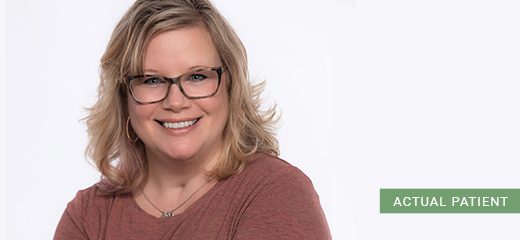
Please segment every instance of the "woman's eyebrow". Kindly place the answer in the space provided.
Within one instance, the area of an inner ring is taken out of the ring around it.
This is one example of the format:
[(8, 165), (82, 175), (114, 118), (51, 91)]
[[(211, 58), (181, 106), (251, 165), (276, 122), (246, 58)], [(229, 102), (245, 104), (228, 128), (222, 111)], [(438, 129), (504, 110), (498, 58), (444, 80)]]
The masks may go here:
[(201, 65), (196, 65), (194, 66), (191, 67), (187, 69), (189, 70), (194, 70), (204, 68), (209, 68), (209, 66)]
[[(192, 66), (186, 69), (186, 70), (190, 71), (188, 70), (194, 70), (204, 68), (210, 68), (210, 66), (202, 65), (195, 65), (193, 66)], [(159, 73), (159, 71), (154, 69), (144, 69), (143, 72)]]
[[(206, 68), (210, 68), (209, 66), (203, 65), (195, 65), (188, 68), (184, 71), (181, 73), (184, 74), (190, 71)], [(160, 75), (159, 71), (154, 69), (144, 69), (143, 72), (144, 75)]]
[(152, 69), (145, 69), (144, 68), (143, 73), (147, 73), (158, 74), (159, 72), (159, 71)]

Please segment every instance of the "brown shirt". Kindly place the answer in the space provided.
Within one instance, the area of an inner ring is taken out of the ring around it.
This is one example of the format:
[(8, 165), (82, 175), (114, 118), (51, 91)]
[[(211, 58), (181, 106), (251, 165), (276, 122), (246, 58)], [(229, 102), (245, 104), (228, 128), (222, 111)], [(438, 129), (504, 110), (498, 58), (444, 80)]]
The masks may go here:
[(76, 196), (68, 205), (59, 223), (54, 236), (54, 240), (99, 239), (151, 240), (184, 239), (299, 239), (331, 239), (330, 232), (317, 195), (310, 180), (298, 169), (284, 161), (265, 154), (256, 154), (242, 172), (218, 183), (184, 212), (171, 218), (161, 219), (152, 216), (142, 210), (136, 203), (130, 194), (109, 196), (99, 194), (97, 185), (78, 192)]

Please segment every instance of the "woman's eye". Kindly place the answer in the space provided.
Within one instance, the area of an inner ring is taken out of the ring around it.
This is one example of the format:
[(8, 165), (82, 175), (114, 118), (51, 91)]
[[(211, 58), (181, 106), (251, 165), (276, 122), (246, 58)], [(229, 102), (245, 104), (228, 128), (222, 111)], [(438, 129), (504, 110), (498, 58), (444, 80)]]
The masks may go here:
[(148, 77), (144, 79), (143, 84), (151, 85), (155, 85), (163, 83), (163, 80), (157, 77)]
[(201, 81), (206, 79), (207, 77), (205, 75), (201, 74), (192, 74), (190, 75), (188, 80), (191, 81)]

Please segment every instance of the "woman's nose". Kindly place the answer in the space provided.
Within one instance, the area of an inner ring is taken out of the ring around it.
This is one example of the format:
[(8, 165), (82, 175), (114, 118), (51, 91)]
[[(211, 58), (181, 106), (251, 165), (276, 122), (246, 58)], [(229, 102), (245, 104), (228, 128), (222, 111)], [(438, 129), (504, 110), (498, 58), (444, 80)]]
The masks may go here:
[(181, 90), (177, 85), (173, 84), (169, 88), (168, 92), (169, 91), (167, 96), (162, 102), (162, 106), (167, 109), (170, 109), (176, 112), (177, 112), (183, 109), (189, 107), (190, 101), (190, 100), (185, 97)]

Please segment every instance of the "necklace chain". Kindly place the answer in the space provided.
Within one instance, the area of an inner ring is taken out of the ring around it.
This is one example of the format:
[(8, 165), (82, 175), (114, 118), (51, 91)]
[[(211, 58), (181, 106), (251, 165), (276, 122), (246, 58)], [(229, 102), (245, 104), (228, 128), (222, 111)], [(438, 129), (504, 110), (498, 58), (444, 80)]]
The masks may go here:
[(146, 201), (153, 207), (160, 212), (161, 212), (161, 218), (167, 218), (175, 216), (175, 214), (174, 212), (180, 208), (185, 204), (198, 192), (205, 186), (210, 182), (213, 180), (211, 178), (203, 184), (198, 188), (182, 202), (176, 207), (173, 209), (169, 211), (164, 211), (162, 210), (153, 203), (148, 197), (144, 191), (145, 190), (141, 190), (142, 193)]

